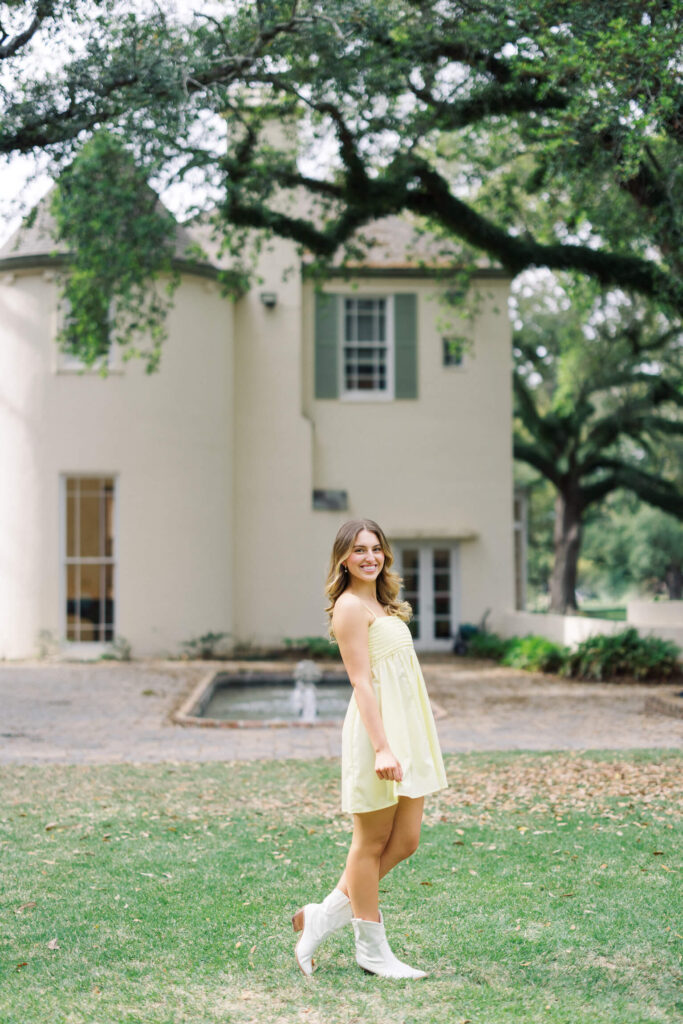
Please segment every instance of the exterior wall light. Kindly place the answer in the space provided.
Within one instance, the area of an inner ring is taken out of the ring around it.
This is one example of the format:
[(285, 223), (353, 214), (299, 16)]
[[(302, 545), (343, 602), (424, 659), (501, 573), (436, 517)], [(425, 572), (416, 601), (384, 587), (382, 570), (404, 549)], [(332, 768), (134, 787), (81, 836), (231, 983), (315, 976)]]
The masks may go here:
[(272, 309), (276, 306), (277, 302), (277, 293), (275, 292), (265, 291), (260, 293), (260, 299), (263, 305), (268, 309)]

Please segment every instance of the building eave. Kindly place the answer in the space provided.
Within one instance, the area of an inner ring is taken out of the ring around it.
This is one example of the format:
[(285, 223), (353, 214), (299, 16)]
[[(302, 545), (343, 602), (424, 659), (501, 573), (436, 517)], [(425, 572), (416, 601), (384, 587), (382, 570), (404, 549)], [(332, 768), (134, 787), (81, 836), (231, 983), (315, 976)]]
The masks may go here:
[(479, 531), (466, 527), (445, 527), (443, 528), (413, 528), (385, 529), (386, 534), (391, 538), (392, 542), (420, 542), (424, 541), (445, 542), (477, 540), (480, 535)]
[[(54, 253), (52, 254), (31, 254), (5, 257), (0, 259), (0, 273), (13, 273), (32, 270), (61, 269), (67, 267), (72, 259), (69, 253)], [(183, 274), (192, 275), (213, 280), (217, 280), (226, 273), (209, 264), (180, 259), (172, 259), (172, 268)]]
[[(424, 267), (420, 266), (364, 266), (360, 265), (351, 267), (333, 267), (328, 269), (325, 276), (329, 278), (344, 278), (348, 279), (361, 278), (392, 278), (446, 280), (446, 275), (454, 271), (458, 272), (460, 268), (449, 266)], [(502, 268), (491, 268), (479, 268), (465, 271), (472, 279), (488, 279), (511, 280), (511, 274)], [(307, 269), (304, 265), (304, 276)]]

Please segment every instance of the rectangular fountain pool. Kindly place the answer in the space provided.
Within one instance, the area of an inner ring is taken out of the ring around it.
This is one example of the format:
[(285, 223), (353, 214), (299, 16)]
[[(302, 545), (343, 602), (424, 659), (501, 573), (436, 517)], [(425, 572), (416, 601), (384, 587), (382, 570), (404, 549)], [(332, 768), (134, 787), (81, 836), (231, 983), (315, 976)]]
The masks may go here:
[(245, 726), (338, 724), (344, 717), (353, 691), (346, 677), (338, 673), (322, 674), (315, 683), (299, 680), (295, 682), (290, 674), (262, 673), (243, 675), (218, 673), (211, 679), (192, 710), (192, 716), (203, 720), (201, 724)]

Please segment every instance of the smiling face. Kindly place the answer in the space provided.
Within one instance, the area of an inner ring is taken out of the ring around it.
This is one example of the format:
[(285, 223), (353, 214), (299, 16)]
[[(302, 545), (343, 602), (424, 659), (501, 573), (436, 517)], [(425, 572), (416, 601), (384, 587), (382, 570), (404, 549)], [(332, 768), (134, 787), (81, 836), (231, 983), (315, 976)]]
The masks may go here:
[(380, 542), (376, 534), (366, 529), (362, 529), (355, 537), (352, 549), (344, 562), (348, 570), (350, 580), (355, 579), (368, 583), (374, 582), (380, 574), (385, 562), (385, 555)]

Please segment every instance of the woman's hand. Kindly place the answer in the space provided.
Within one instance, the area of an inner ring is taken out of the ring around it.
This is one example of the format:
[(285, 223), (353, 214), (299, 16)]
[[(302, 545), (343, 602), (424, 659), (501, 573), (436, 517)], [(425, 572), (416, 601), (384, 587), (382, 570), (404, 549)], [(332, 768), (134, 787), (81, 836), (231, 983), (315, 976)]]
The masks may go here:
[(400, 782), (402, 781), (403, 775), (402, 769), (399, 762), (388, 747), (379, 750), (376, 754), (375, 763), (375, 771), (379, 779)]

